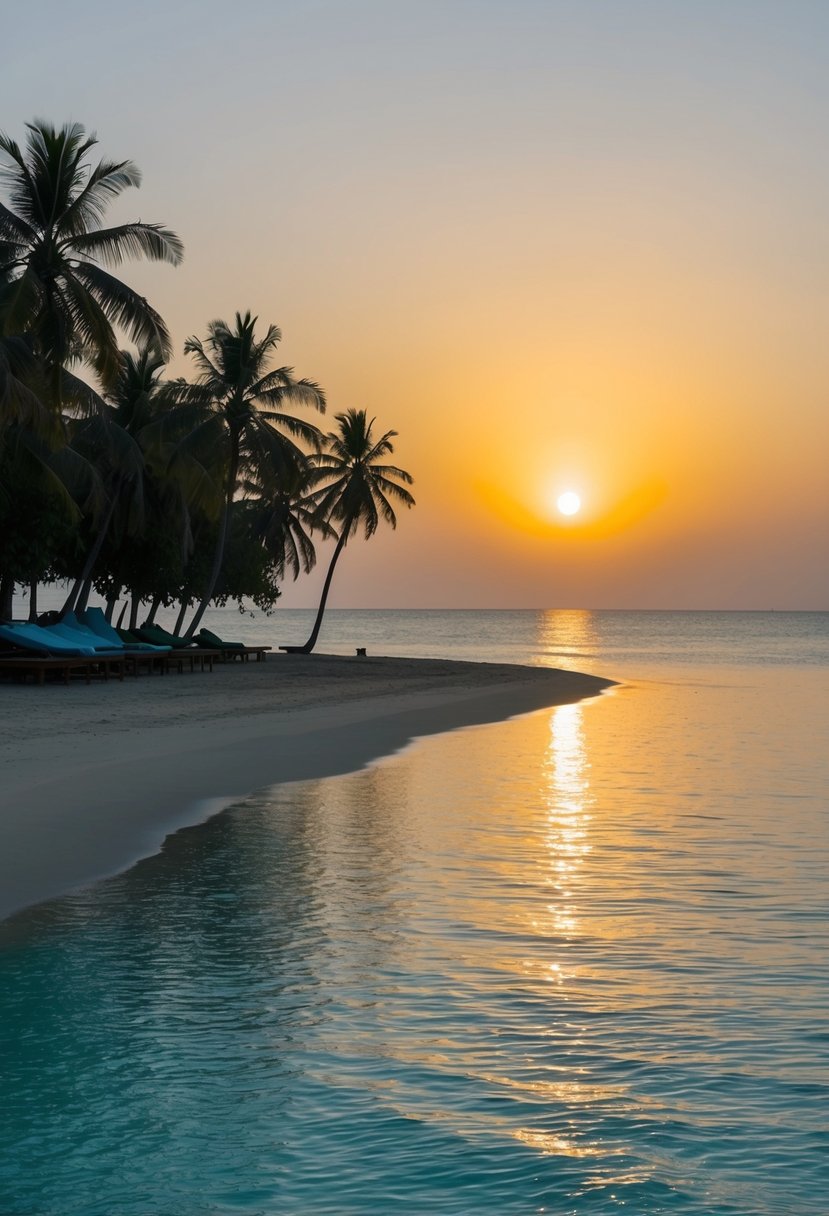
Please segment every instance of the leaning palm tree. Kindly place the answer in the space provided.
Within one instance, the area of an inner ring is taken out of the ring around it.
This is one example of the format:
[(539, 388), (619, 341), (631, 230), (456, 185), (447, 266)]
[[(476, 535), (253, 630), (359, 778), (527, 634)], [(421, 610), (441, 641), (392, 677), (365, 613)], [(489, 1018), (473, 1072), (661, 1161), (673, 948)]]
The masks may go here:
[(390, 430), (376, 440), (372, 433), (375, 419), (369, 420), (365, 410), (351, 410), (335, 416), (340, 428), (328, 435), (329, 451), (314, 458), (313, 481), (319, 483), (318, 511), (322, 518), (339, 524), (340, 532), (323, 586), (319, 608), (311, 634), (304, 645), (282, 648), (293, 652), (310, 653), (316, 644), (335, 567), (346, 544), (361, 526), (367, 539), (374, 534), (381, 519), (396, 528), (396, 515), (389, 499), (393, 499), (409, 508), (414, 505), (414, 498), (405, 487), (413, 482), (411, 475), (398, 467), (380, 462), (393, 451), (392, 439), (397, 433)]
[(173, 388), (181, 405), (167, 417), (173, 427), (186, 421), (186, 437), (175, 447), (171, 464), (205, 451), (218, 458), (223, 491), (223, 502), (212, 567), (203, 595), (186, 632), (192, 637), (216, 591), (224, 559), (231, 507), (239, 486), (240, 474), (262, 469), (287, 476), (307, 459), (296, 440), (318, 449), (321, 438), (318, 428), (306, 420), (284, 413), (286, 406), (308, 406), (323, 412), (326, 398), (318, 385), (307, 379), (295, 379), (289, 366), (267, 371), (270, 358), (281, 338), (280, 330), (271, 324), (261, 340), (254, 335), (257, 318), (237, 313), (233, 327), (221, 319), (210, 323), (205, 342), (191, 336), (185, 344), (185, 352), (193, 355), (199, 374), (195, 385), (180, 381)]
[(119, 267), (126, 258), (141, 257), (178, 265), (184, 252), (180, 239), (166, 227), (140, 221), (102, 227), (107, 206), (128, 188), (141, 185), (141, 173), (131, 161), (102, 160), (93, 166), (87, 156), (98, 140), (76, 122), (59, 128), (38, 119), (29, 125), (25, 149), (5, 133), (0, 133), (0, 182), (6, 184), (10, 207), (0, 203), (0, 334), (30, 336), (47, 374), (51, 407), (59, 412), (64, 400), (64, 365), (79, 360), (93, 367), (105, 388), (112, 386), (120, 369), (116, 326), (139, 345), (154, 344), (165, 356), (171, 349), (165, 322), (146, 300), (103, 266)]

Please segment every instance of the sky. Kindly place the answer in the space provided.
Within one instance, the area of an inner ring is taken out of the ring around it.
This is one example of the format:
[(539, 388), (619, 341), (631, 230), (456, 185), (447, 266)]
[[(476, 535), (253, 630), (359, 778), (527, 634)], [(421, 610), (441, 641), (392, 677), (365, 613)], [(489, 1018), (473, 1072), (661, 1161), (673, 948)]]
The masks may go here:
[[(164, 222), (186, 242), (182, 267), (132, 264), (122, 272), (165, 316), (177, 349), (171, 372), (188, 374), (182, 343), (213, 319), (248, 310), (282, 328), (281, 360), (325, 387), (329, 416), (355, 406), (397, 432), (395, 459), (415, 477), (417, 507), (369, 543), (351, 542), (337, 569), (330, 606), (829, 609), (829, 142), (829, 6), (821, 0), (247, 0), (145, 0), (142, 4), (48, 1), (18, 8), (0, 43), (0, 127), (20, 140), (30, 119), (77, 120), (98, 133), (101, 155), (132, 158), (144, 172), (142, 188), (125, 194), (112, 218)], [(315, 604), (328, 552), (321, 546), (318, 571), (284, 590), (286, 607)], [(565, 518), (554, 504), (567, 489), (580, 494), (582, 510)]]

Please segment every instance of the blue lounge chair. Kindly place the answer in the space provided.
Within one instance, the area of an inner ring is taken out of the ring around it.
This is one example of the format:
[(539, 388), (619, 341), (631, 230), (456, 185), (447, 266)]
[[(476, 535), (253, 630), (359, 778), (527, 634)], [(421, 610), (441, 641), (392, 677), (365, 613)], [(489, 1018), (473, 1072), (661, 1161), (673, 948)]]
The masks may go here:
[(124, 653), (124, 646), (120, 642), (118, 645), (105, 641), (89, 630), (84, 627), (73, 627), (62, 621), (46, 627), (46, 631), (64, 639), (78, 646), (91, 648), (92, 653), (117, 655)]
[(182, 650), (196, 647), (193, 639), (180, 637), (165, 630), (158, 626), (145, 624), (135, 631), (142, 640), (152, 644), (169, 646), (174, 650)]
[(17, 647), (41, 654), (53, 655), (69, 657), (73, 656), (94, 657), (97, 652), (93, 647), (82, 642), (75, 642), (54, 633), (49, 629), (34, 624), (24, 623), (9, 623), (0, 626), (0, 641), (5, 641)]
[[(149, 653), (169, 653), (172, 648), (168, 646), (156, 645), (130, 638), (123, 638), (107, 620), (101, 608), (89, 608), (82, 614), (81, 622), (85, 627), (102, 640), (129, 651)], [(69, 623), (74, 614), (67, 614), (65, 621)]]

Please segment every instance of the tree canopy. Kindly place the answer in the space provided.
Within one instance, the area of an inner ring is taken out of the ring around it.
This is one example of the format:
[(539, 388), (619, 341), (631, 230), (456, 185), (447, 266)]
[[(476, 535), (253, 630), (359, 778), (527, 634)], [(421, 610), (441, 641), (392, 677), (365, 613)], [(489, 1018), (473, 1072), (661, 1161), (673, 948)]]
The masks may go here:
[(188, 337), (183, 348), (194, 364), (193, 379), (165, 377), (174, 342), (160, 313), (122, 277), (126, 263), (137, 259), (181, 265), (184, 246), (176, 233), (162, 224), (137, 221), (106, 225), (109, 206), (142, 181), (132, 160), (95, 159), (96, 136), (74, 121), (59, 127), (38, 118), (27, 126), (23, 144), (0, 132), (0, 620), (11, 618), (14, 586), (29, 588), (31, 616), (35, 616), (39, 583), (67, 582), (64, 610), (84, 608), (93, 590), (105, 598), (110, 619), (119, 601), (128, 601), (128, 623), (135, 624), (144, 605), (151, 620), (161, 607), (178, 609), (178, 627), (194, 632), (210, 604), (249, 600), (270, 611), (287, 576), (296, 579), (315, 566), (317, 540), (335, 541), (320, 617), (339, 552), (358, 527), (371, 537), (381, 519), (396, 524), (392, 503), (412, 505), (407, 472), (384, 463), (394, 431), (375, 439), (365, 410), (337, 414), (338, 429), (323, 435), (313, 418), (325, 409), (325, 396), (318, 383), (274, 362), (282, 332), (246, 311), (207, 324), (204, 338)]

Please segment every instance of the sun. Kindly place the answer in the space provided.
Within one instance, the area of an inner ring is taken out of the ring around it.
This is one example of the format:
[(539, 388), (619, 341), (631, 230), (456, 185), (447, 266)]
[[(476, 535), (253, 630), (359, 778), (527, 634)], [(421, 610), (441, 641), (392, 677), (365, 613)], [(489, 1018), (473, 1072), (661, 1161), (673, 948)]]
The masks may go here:
[(578, 494), (572, 491), (566, 491), (559, 495), (557, 502), (557, 507), (560, 513), (564, 515), (569, 516), (577, 514), (581, 507), (581, 500)]

